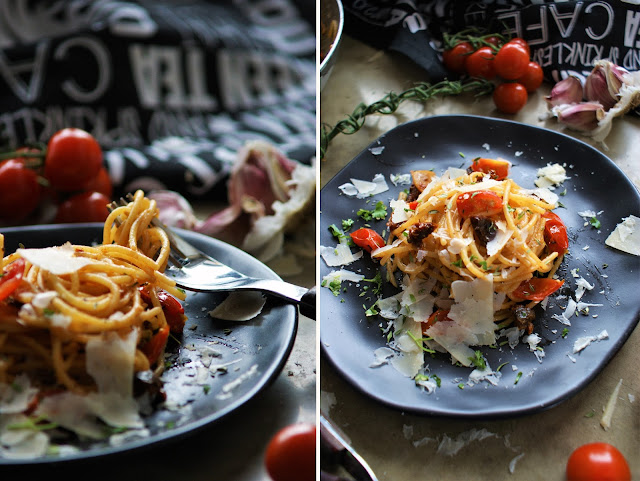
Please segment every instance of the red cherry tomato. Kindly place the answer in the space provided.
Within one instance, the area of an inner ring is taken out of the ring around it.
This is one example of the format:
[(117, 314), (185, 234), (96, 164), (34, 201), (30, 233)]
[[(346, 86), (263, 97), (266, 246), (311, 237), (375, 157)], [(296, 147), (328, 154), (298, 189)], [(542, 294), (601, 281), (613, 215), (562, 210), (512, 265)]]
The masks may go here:
[(466, 57), (471, 54), (474, 50), (470, 42), (461, 42), (450, 49), (445, 50), (443, 53), (443, 63), (445, 67), (453, 73), (462, 74), (466, 73), (465, 66)]
[(142, 352), (146, 355), (149, 362), (152, 367), (157, 362), (165, 347), (169, 336), (170, 328), (167, 324), (158, 330), (141, 348)]
[(448, 320), (448, 321), (452, 320), (448, 317), (449, 311), (448, 309), (438, 309), (432, 313), (427, 320), (422, 322), (422, 330), (423, 334), (426, 334), (426, 331), (437, 322)]
[[(184, 308), (178, 300), (164, 290), (160, 290), (156, 293), (162, 307), (165, 317), (170, 328), (171, 333), (176, 334), (181, 334), (183, 330), (186, 319), (184, 315)], [(141, 286), (139, 290), (143, 299), (147, 304), (151, 304), (151, 299), (145, 286)]]
[(493, 95), (494, 103), (499, 111), (508, 114), (515, 114), (524, 107), (528, 99), (528, 95), (525, 87), (519, 83), (502, 83), (495, 88)]
[(265, 468), (273, 481), (314, 481), (316, 468), (316, 425), (309, 423), (296, 423), (283, 428), (274, 435), (267, 446), (265, 454)]
[(487, 44), (491, 45), (495, 47), (499, 47), (502, 42), (502, 40), (497, 36), (493, 35), (482, 38), (484, 39), (482, 40)]
[(0, 163), (0, 219), (15, 222), (21, 221), (34, 211), (39, 204), (42, 194), (43, 189), (34, 170), (26, 167), (23, 159), (10, 159)]
[(568, 237), (566, 228), (560, 217), (556, 214), (552, 212), (546, 212), (542, 217), (546, 219), (544, 233), (544, 239), (547, 246), (551, 252), (556, 252), (560, 254), (565, 253), (568, 248)]
[(474, 77), (483, 78), (489, 80), (493, 79), (496, 76), (493, 62), (494, 54), (491, 47), (485, 46), (486, 47), (481, 47), (466, 57), (465, 68), (468, 75)]
[(508, 177), (510, 165), (510, 162), (505, 160), (485, 158), (478, 157), (472, 161), (471, 169), (476, 172), (482, 172), (489, 175), (492, 178), (498, 180), (502, 180)]
[(506, 80), (514, 80), (524, 75), (529, 62), (529, 53), (518, 43), (512, 40), (503, 45), (495, 56), (494, 61), (495, 71), (497, 75)]
[(349, 234), (351, 238), (355, 244), (368, 252), (370, 252), (378, 248), (382, 247), (386, 244), (384, 240), (378, 233), (373, 230), (369, 228), (361, 228)]
[(98, 192), (85, 192), (75, 195), (64, 201), (59, 205), (55, 220), (56, 223), (104, 222), (109, 214), (107, 207), (110, 199), (103, 194)]
[(497, 214), (503, 210), (503, 203), (501, 197), (491, 191), (476, 191), (462, 194), (458, 196), (456, 203), (458, 211), (463, 218), (477, 216), (486, 217)]
[(629, 466), (623, 454), (615, 447), (610, 444), (602, 442), (593, 442), (578, 447), (570, 456), (567, 462), (566, 471), (567, 481), (631, 481), (631, 474)]
[(530, 61), (524, 74), (524, 75), (517, 79), (517, 82), (524, 86), (528, 93), (531, 93), (538, 89), (542, 83), (544, 78), (542, 67), (536, 62)]
[(101, 167), (97, 175), (88, 182), (82, 186), (81, 190), (86, 191), (90, 191), (99, 192), (105, 195), (106, 197), (111, 198), (113, 193), (113, 185), (107, 170), (105, 167)]
[(5, 299), (13, 293), (17, 288), (19, 286), (24, 274), (25, 262), (23, 258), (18, 258), (6, 267), (5, 271), (0, 280), (0, 301)]
[(44, 167), (44, 174), (53, 188), (62, 191), (70, 191), (77, 190), (97, 176), (102, 166), (103, 156), (101, 147), (92, 135), (80, 129), (74, 128), (65, 128), (55, 133), (50, 139), (48, 143)]
[(524, 300), (541, 301), (559, 289), (564, 284), (564, 280), (561, 280), (549, 278), (538, 278), (534, 277), (524, 281), (512, 292), (512, 296), (518, 299)]
[(527, 41), (522, 38), (518, 37), (517, 37), (510, 39), (508, 42), (516, 44), (523, 48), (526, 52), (529, 57), (530, 55), (530, 47)]

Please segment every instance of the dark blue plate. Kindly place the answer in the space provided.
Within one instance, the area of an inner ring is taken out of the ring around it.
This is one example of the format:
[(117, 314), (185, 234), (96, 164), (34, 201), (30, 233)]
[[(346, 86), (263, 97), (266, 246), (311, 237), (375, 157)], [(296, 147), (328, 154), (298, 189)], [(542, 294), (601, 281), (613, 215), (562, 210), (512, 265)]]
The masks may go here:
[[(559, 198), (564, 207), (557, 210), (567, 226), (570, 239), (570, 251), (559, 273), (575, 291), (575, 284), (569, 270), (576, 269), (595, 288), (583, 295), (582, 302), (604, 304), (600, 307), (592, 307), (588, 316), (573, 317), (569, 333), (562, 338), (563, 325), (550, 316), (563, 311), (554, 301), (547, 310), (538, 314), (535, 332), (541, 336), (545, 355), (541, 362), (522, 342), (512, 351), (509, 347), (481, 348), (493, 370), (506, 361), (499, 385), (489, 385), (485, 382), (471, 386), (465, 384), (471, 369), (453, 366), (448, 355), (439, 355), (427, 361), (431, 372), (441, 378), (441, 386), (430, 395), (389, 365), (371, 369), (375, 349), (386, 345), (379, 324), (385, 320), (365, 317), (363, 305), (371, 306), (373, 299), (360, 296), (361, 288), (350, 284), (337, 298), (328, 288), (320, 289), (321, 321), (320, 341), (322, 353), (345, 379), (366, 395), (387, 405), (407, 412), (464, 418), (496, 418), (527, 414), (552, 407), (580, 391), (603, 369), (627, 339), (638, 322), (640, 311), (637, 292), (640, 268), (640, 258), (604, 246), (605, 239), (620, 221), (631, 214), (640, 216), (640, 196), (632, 183), (612, 161), (591, 146), (566, 135), (510, 121), (471, 116), (432, 116), (398, 126), (375, 141), (326, 184), (321, 193), (320, 245), (333, 246), (337, 243), (327, 228), (332, 224), (340, 226), (343, 218), (357, 219), (356, 213), (359, 208), (372, 209), (377, 199), (387, 201), (409, 186), (394, 186), (389, 180), (389, 174), (406, 173), (413, 169), (435, 169), (439, 175), (448, 167), (468, 167), (474, 157), (503, 157), (513, 162), (510, 176), (524, 188), (534, 188), (537, 169), (551, 163), (565, 164), (569, 178), (555, 193), (567, 192)], [(391, 189), (367, 201), (342, 195), (337, 187), (353, 178), (370, 181), (376, 173), (384, 174)], [(605, 329), (610, 338), (592, 344), (578, 354), (572, 354), (574, 340), (584, 336), (596, 336)], [(362, 259), (344, 268), (373, 277), (378, 266), (366, 255)], [(600, 229), (587, 225), (578, 212), (587, 210), (599, 211)], [(333, 270), (320, 260), (320, 278)], [(384, 221), (370, 221), (373, 227), (382, 230)], [(390, 285), (383, 295), (396, 293)], [(359, 218), (352, 231), (365, 223)], [(457, 385), (465, 381), (464, 390)]]
[[(284, 365), (292, 348), (297, 328), (298, 317), (296, 306), (269, 300), (259, 317), (246, 322), (226, 322), (212, 319), (207, 313), (225, 298), (224, 294), (188, 293), (184, 308), (188, 318), (179, 347), (173, 350), (173, 363), (166, 371), (167, 380), (163, 390), (182, 407), (172, 410), (160, 408), (144, 418), (151, 436), (127, 441), (117, 447), (100, 442), (78, 444), (79, 452), (64, 456), (47, 456), (35, 459), (19, 460), (0, 458), (0, 464), (27, 464), (87, 459), (131, 450), (178, 438), (220, 420), (253, 398), (276, 377)], [(0, 229), (4, 235), (6, 252), (13, 252), (20, 244), (32, 248), (60, 245), (68, 241), (77, 244), (91, 245), (102, 241), (102, 224), (85, 224), (81, 225), (50, 225)], [(275, 279), (279, 278), (273, 271), (247, 253), (213, 238), (189, 231), (178, 231), (190, 242), (212, 256), (247, 275)], [(207, 378), (208, 389), (193, 382), (195, 372), (194, 361), (205, 348), (212, 348), (221, 355), (212, 360), (217, 364), (231, 363), (226, 372)], [(222, 395), (223, 387), (238, 380), (237, 387)]]

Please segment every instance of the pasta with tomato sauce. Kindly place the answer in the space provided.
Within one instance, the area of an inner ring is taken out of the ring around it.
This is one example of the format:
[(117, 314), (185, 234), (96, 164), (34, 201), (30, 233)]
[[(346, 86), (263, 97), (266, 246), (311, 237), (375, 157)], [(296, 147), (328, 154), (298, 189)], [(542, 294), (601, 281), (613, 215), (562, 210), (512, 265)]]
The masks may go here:
[(141, 424), (133, 398), (134, 373), (148, 371), (157, 375), (164, 367), (163, 354), (170, 332), (181, 334), (186, 318), (180, 300), (185, 300), (185, 294), (164, 272), (169, 254), (169, 241), (165, 233), (151, 222), (158, 214), (157, 205), (139, 190), (130, 203), (114, 210), (104, 224), (102, 244), (93, 246), (71, 244), (41, 249), (20, 248), (2, 258), (0, 286), (0, 387), (19, 384), (34, 395), (24, 400), (29, 406), (14, 406), (10, 412), (25, 414), (35, 413), (70, 429), (74, 428), (62, 412), (64, 403), (82, 406), (107, 424), (139, 428)]
[[(552, 211), (557, 206), (540, 190), (524, 189), (507, 176), (509, 162), (502, 160), (485, 159), (484, 163), (472, 165), (466, 172), (451, 168), (440, 177), (431, 171), (412, 171), (412, 187), (389, 205), (394, 209), (388, 224), (389, 235), (381, 248), (373, 241), (370, 233), (354, 232), (351, 238), (358, 244), (358, 239), (367, 239), (367, 245), (361, 244), (386, 269), (388, 280), (404, 291), (392, 300), (404, 306), (413, 322), (413, 340), (422, 337), (427, 345), (448, 351), (459, 362), (469, 366), (469, 346), (492, 344), (495, 340), (494, 331), (514, 325), (529, 334), (533, 331), (534, 307), (562, 286), (564, 281), (554, 278), (568, 247), (566, 230), (560, 218)], [(381, 299), (381, 310), (387, 307)], [(408, 291), (412, 301), (406, 300)]]

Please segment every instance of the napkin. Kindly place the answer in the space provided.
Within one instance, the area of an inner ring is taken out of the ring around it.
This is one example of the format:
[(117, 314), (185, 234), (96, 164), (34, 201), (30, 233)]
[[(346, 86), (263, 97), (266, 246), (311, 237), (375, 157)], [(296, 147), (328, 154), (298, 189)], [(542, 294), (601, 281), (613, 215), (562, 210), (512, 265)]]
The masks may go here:
[(292, 159), (309, 164), (315, 152), (315, 2), (287, 0), (268, 2), (246, 0), (134, 1), (101, 0), (38, 2), (14, 0), (0, 3), (0, 102), (3, 107), (0, 123), (0, 145), (13, 149), (27, 142), (44, 142), (61, 127), (79, 127), (93, 134), (103, 147), (105, 164), (118, 194), (137, 189), (165, 189), (179, 192), (191, 199), (226, 199), (225, 181), (242, 146), (251, 139), (268, 142)]

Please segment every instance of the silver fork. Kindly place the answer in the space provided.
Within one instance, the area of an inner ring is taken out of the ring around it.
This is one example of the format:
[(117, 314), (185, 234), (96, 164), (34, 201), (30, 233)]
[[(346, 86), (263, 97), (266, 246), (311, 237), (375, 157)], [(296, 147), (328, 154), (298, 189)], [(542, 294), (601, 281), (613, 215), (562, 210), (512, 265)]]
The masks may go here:
[[(220, 262), (197, 248), (169, 228), (156, 218), (151, 222), (165, 231), (169, 239), (171, 247), (171, 253), (169, 257), (170, 266), (167, 270), (167, 275), (173, 279), (178, 287), (188, 290), (200, 292), (260, 291), (294, 303), (298, 305), (300, 313), (315, 320), (316, 302), (316, 287), (309, 289), (280, 280), (249, 277)], [(118, 207), (130, 203), (124, 197), (119, 200), (112, 202), (107, 206), (112, 211)]]

